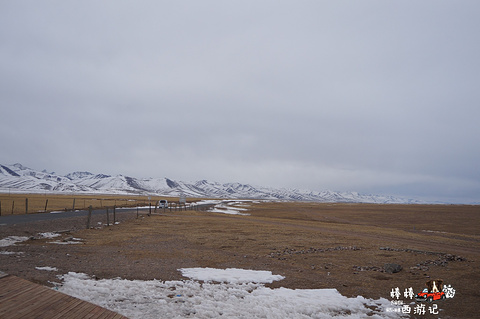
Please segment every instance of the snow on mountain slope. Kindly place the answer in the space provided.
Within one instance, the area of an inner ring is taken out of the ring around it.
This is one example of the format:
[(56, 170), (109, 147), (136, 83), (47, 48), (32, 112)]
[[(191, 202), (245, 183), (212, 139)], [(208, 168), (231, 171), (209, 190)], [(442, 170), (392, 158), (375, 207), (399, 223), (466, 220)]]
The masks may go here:
[(44, 190), (62, 192), (82, 192), (89, 191), (90, 189), (74, 184), (67, 177), (56, 175), (53, 173), (35, 171), (18, 163), (13, 165), (1, 165), (0, 174), (0, 189), (8, 189), (28, 191), (46, 191)]
[(156, 194), (175, 197), (184, 194), (189, 197), (225, 198), (240, 199), (255, 199), (301, 201), (332, 202), (391, 203), (411, 203), (415, 201), (396, 198), (391, 196), (363, 195), (353, 192), (336, 192), (328, 191), (316, 192), (307, 190), (287, 189), (278, 189), (238, 183), (220, 183), (203, 180), (192, 183), (177, 181), (166, 178), (150, 178), (142, 179), (121, 175), (113, 176), (101, 174), (96, 175), (89, 172), (74, 172), (63, 176), (52, 173), (36, 171), (17, 163), (13, 165), (0, 165), (0, 191), (12, 190), (33, 192), (38, 191), (105, 193), (118, 194), (122, 193), (139, 194)]
[(88, 177), (93, 175), (95, 175), (89, 172), (81, 172), (77, 171), (77, 172), (70, 173), (65, 176), (66, 177), (70, 179), (70, 180), (74, 180), (83, 178)]
[(5, 166), (1, 165), (0, 166), (0, 174), (8, 176), (13, 176), (18, 177), (21, 176), (9, 168)]

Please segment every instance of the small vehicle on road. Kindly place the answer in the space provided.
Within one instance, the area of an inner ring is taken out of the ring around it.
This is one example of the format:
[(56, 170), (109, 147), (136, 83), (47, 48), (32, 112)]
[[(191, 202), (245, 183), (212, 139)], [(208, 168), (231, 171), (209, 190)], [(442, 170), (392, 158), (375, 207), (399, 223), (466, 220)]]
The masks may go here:
[(160, 200), (158, 203), (158, 207), (161, 208), (168, 208), (168, 201), (166, 200)]

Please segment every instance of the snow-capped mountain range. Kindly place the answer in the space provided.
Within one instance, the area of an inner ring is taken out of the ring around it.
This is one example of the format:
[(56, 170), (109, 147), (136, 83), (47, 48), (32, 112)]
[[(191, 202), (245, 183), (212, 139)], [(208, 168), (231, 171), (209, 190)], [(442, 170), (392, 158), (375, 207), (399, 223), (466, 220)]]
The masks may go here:
[(173, 180), (166, 178), (137, 178), (121, 175), (112, 176), (103, 174), (93, 174), (89, 172), (74, 172), (63, 176), (45, 171), (37, 171), (17, 163), (12, 165), (0, 165), (0, 192), (44, 192), (48, 191), (61, 193), (66, 192), (85, 193), (120, 194), (151, 194), (176, 197), (183, 193), (188, 197), (211, 198), (254, 199), (302, 201), (329, 202), (381, 203), (417, 203), (416, 200), (403, 199), (391, 196), (371, 195), (362, 195), (355, 192), (340, 192), (326, 191), (318, 192), (294, 189), (280, 189), (252, 186), (248, 184), (232, 183), (220, 183), (203, 180), (191, 183)]

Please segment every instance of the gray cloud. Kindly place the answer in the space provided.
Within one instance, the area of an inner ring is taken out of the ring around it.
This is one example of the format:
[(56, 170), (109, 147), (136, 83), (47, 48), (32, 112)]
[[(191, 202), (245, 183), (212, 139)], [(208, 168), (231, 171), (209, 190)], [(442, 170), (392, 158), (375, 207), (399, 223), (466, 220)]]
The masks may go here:
[(447, 1), (405, 1), (394, 3), (379, 1), (346, 2), (308, 1), (301, 3), (270, 1), (218, 2), (214, 1), (158, 2), (87, 1), (81, 2), (2, 2), (0, 13), (0, 121), (1, 145), (0, 163), (21, 162), (34, 168), (45, 168), (63, 173), (80, 170), (139, 176), (167, 176), (183, 180), (207, 179), (253, 183), (269, 186), (344, 190), (463, 201), (479, 201), (480, 183), (478, 136), (480, 66), (478, 60), (480, 48), (474, 32), (479, 29), (477, 2), (454, 3)]

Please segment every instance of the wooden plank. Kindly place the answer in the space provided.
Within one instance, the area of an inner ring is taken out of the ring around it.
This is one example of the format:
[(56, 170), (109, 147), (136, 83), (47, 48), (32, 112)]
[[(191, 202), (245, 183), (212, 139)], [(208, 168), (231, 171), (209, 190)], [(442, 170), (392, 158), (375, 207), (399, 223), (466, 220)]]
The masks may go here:
[(91, 309), (85, 316), (84, 318), (86, 319), (93, 318), (99, 318), (103, 308), (94, 308), (96, 309)]
[(31, 314), (35, 314), (42, 313), (37, 309), (49, 304), (53, 297), (49, 294), (39, 290), (38, 289), (39, 296), (38, 294), (33, 297), (27, 298), (25, 303), (20, 304), (22, 305), (17, 304), (20, 308), (16, 310), (14, 317), (17, 318), (28, 318)]
[[(48, 288), (43, 294), (46, 297), (42, 298), (36, 298), (32, 304), (24, 308), (27, 310), (21, 313), (27, 314), (31, 313), (46, 318), (50, 317), (46, 315), (45, 312), (49, 312), (53, 310), (57, 313), (60, 306), (65, 303), (73, 297), (62, 294), (51, 294)], [(52, 303), (55, 305), (52, 307)]]
[(117, 315), (119, 314), (112, 312), (104, 312), (97, 315), (99, 316), (94, 318), (99, 319), (110, 319), (115, 318), (116, 314)]
[(52, 302), (47, 303), (43, 309), (39, 308), (38, 311), (43, 313), (45, 316), (49, 315), (49, 318), (53, 318), (63, 313), (67, 307), (69, 307), (72, 302), (79, 303), (81, 302), (77, 300), (69, 298), (67, 298), (71, 296), (63, 296), (60, 298), (56, 298), (55, 301), (55, 307), (51, 306)]
[(75, 308), (83, 302), (82, 300), (74, 298), (75, 299), (70, 299), (58, 308), (56, 310), (56, 315), (53, 316), (52, 319), (56, 319), (73, 317), (75, 309)]
[(91, 308), (91, 305), (87, 303), (83, 302), (82, 302), (71, 308), (62, 316), (65, 318), (85, 318)]
[(72, 297), (49, 288), (28, 281), (14, 276), (0, 277), (0, 318), (4, 319), (43, 318), (48, 319), (71, 318), (86, 318), (97, 319), (104, 318), (127, 319), (124, 316), (88, 302)]
[(76, 298), (70, 297), (72, 298), (62, 310), (58, 312), (59, 313), (55, 316), (50, 318), (83, 318), (85, 317), (84, 313), (86, 309), (90, 308), (91, 309), (98, 306), (89, 303)]
[[(30, 308), (37, 318), (50, 318), (57, 314), (59, 311), (57, 307), (52, 307), (51, 302), (44, 302), (43, 304), (39, 304), (36, 308)], [(55, 300), (55, 304), (60, 305), (66, 303), (69, 299), (67, 295), (63, 295), (61, 296)]]
[(0, 287), (0, 292), (3, 293), (9, 293), (16, 290), (20, 290), (23, 289), (28, 286), (28, 285), (12, 276), (7, 276), (2, 278), (2, 284)]
[(26, 316), (26, 314), (34, 312), (35, 308), (42, 304), (50, 302), (51, 294), (46, 293), (45, 289), (49, 290), (48, 289), (38, 285), (33, 284), (22, 292), (18, 293), (12, 298), (5, 298), (6, 300), (4, 304), (1, 308), (5, 314), (9, 314), (14, 317), (22, 318)]
[[(98, 311), (98, 313), (100, 313), (104, 311), (110, 311), (98, 306), (88, 303), (84, 303), (77, 307), (76, 310), (76, 315), (77, 315), (82, 318), (86, 318), (88, 317), (90, 313), (94, 312), (94, 313)], [(96, 315), (95, 316), (91, 318), (97, 318), (100, 316)]]
[(98, 308), (100, 309), (96, 309), (90, 313), (84, 318), (93, 318), (100, 319), (107, 318), (111, 318), (111, 312), (106, 312), (104, 308)]
[(28, 296), (35, 296), (36, 291), (35, 287), (25, 287), (25, 290), (15, 290), (14, 294), (9, 294), (4, 298), (0, 301), (0, 315), (9, 313), (14, 311), (23, 307), (30, 302)]

